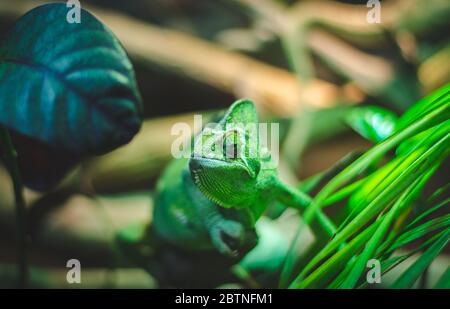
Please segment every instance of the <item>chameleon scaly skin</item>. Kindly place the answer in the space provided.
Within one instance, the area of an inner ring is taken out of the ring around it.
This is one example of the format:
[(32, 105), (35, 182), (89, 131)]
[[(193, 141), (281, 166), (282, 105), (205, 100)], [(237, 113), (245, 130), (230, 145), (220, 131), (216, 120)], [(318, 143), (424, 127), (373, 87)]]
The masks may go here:
[(310, 203), (310, 199), (307, 195), (287, 186), (278, 179), (276, 167), (273, 163), (269, 152), (265, 149), (260, 148), (257, 131), (258, 120), (254, 104), (247, 100), (239, 100), (231, 106), (221, 121), (214, 128), (206, 127), (196, 139), (195, 146), (190, 159), (177, 159), (170, 164), (158, 182), (154, 208), (153, 227), (157, 235), (175, 245), (196, 250), (216, 249), (222, 254), (230, 256), (241, 256), (250, 250), (257, 243), (257, 236), (254, 228), (256, 221), (273, 201), (277, 200), (287, 206), (302, 209)]

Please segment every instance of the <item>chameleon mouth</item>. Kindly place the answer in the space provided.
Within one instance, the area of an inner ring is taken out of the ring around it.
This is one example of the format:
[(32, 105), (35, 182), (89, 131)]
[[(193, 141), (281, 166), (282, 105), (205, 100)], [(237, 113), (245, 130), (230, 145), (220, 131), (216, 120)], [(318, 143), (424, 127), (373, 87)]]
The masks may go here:
[[(189, 168), (192, 179), (194, 183), (204, 196), (214, 203), (224, 207), (229, 208), (233, 206), (211, 194), (210, 191), (213, 188), (209, 188), (211, 184), (210, 181), (205, 174), (203, 170), (204, 167), (200, 164), (199, 160), (192, 156), (189, 162)], [(207, 160), (214, 161), (212, 158)], [(207, 159), (202, 158), (203, 161)], [(219, 162), (219, 160), (214, 160)]]
[(202, 186), (199, 173), (199, 170), (192, 170), (191, 168), (190, 173), (191, 171), (191, 177), (195, 185), (201, 189)]
[(199, 160), (197, 158), (193, 157), (191, 157), (189, 161), (189, 167), (191, 171), (197, 171), (201, 169), (201, 165)]
[(189, 168), (192, 179), (197, 186), (200, 187), (201, 187), (201, 185), (200, 172), (202, 168), (200, 163), (199, 160), (195, 159), (196, 158), (191, 158), (189, 161)]

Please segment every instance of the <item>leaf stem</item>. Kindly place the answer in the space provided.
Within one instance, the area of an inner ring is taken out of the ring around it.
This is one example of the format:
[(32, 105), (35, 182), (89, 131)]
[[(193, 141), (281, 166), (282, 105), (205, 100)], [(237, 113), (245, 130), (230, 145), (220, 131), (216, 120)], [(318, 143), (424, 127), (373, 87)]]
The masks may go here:
[(28, 275), (27, 238), (26, 233), (26, 210), (25, 201), (23, 195), (23, 185), (17, 162), (17, 155), (8, 130), (0, 126), (0, 145), (2, 146), (4, 153), (4, 161), (13, 183), (16, 208), (16, 228), (17, 226), (16, 238), (18, 262), (18, 279), (17, 283), (19, 288), (23, 288), (27, 287)]

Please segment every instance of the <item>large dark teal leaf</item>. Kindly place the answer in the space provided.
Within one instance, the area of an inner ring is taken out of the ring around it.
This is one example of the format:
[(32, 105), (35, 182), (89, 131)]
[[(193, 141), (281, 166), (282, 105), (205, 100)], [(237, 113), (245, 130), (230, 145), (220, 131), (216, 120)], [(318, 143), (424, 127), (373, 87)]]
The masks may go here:
[(0, 124), (31, 138), (44, 142), (52, 147), (79, 156), (104, 153), (128, 142), (139, 130), (141, 123), (141, 102), (132, 66), (123, 48), (111, 31), (86, 10), (82, 11), (80, 24), (69, 24), (66, 19), (68, 9), (65, 4), (49, 4), (35, 8), (18, 20), (2, 42), (0, 48)]

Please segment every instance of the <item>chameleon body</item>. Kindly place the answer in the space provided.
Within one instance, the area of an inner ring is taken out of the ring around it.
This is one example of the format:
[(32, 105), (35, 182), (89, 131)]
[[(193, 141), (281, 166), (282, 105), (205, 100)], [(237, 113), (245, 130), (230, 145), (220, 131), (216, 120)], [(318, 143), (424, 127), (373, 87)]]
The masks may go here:
[(251, 125), (247, 127), (242, 126), (259, 123), (253, 102), (241, 99), (233, 104), (219, 123), (212, 127), (207, 127), (198, 135), (190, 158), (174, 160), (166, 169), (158, 183), (153, 218), (153, 229), (158, 236), (174, 245), (184, 248), (198, 250), (216, 250), (226, 256), (241, 256), (250, 250), (257, 242), (255, 223), (271, 202), (278, 201), (287, 206), (303, 208), (310, 203), (308, 196), (284, 184), (278, 179), (277, 170), (268, 151), (260, 147), (257, 133)]

